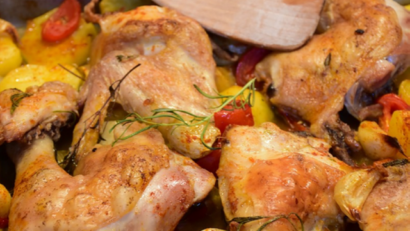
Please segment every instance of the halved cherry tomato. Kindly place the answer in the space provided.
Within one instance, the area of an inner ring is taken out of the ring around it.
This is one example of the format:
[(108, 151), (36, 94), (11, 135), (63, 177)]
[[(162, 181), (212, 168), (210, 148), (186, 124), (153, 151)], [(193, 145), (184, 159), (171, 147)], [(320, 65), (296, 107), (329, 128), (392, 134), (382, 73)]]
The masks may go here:
[(252, 48), (249, 50), (242, 56), (237, 65), (236, 70), (235, 77), (236, 75), (236, 81), (239, 86), (243, 86), (252, 79), (254, 78), (254, 72), (256, 64), (259, 62), (270, 53), (270, 51), (262, 48)]
[[(228, 125), (246, 125), (253, 126), (254, 122), (252, 112), (250, 107), (247, 103), (244, 108), (234, 108), (233, 105), (228, 105), (224, 107), (221, 111), (214, 113), (215, 126), (220, 129), (222, 135)], [(240, 102), (238, 100), (237, 105), (240, 105)]]
[(44, 23), (42, 31), (42, 40), (49, 42), (54, 42), (62, 40), (70, 36), (79, 26), (81, 16), (81, 7), (80, 3), (76, 0), (65, 0), (60, 6), (54, 14)]
[[(197, 164), (203, 168), (215, 174), (219, 166), (220, 158), (221, 154), (221, 150), (219, 149), (215, 150), (214, 150), (209, 154), (208, 155), (197, 160), (196, 161)], [(216, 146), (215, 144), (214, 147), (221, 147), (221, 143), (218, 139), (216, 142)]]
[(7, 228), (8, 226), (8, 218), (0, 218), (0, 229)]
[(397, 95), (392, 93), (384, 95), (377, 100), (377, 103), (381, 104), (383, 107), (383, 116), (379, 118), (379, 121), (381, 128), (387, 132), (389, 129), (389, 125), (391, 117), (394, 111), (399, 110), (410, 110), (410, 106), (406, 104), (406, 102)]
[[(252, 112), (250, 106), (246, 104), (244, 108), (234, 108), (233, 105), (228, 105), (224, 107), (224, 109), (214, 114), (215, 126), (220, 129), (222, 135), (226, 128), (230, 125), (246, 125), (253, 126), (254, 122)], [(219, 166), (219, 162), (221, 154), (221, 150), (217, 149), (212, 152), (206, 156), (197, 160), (196, 163), (203, 168), (215, 174)], [(213, 147), (216, 147), (220, 148), (222, 145), (220, 138), (214, 143)], [(238, 101), (235, 103), (239, 106), (242, 102)]]

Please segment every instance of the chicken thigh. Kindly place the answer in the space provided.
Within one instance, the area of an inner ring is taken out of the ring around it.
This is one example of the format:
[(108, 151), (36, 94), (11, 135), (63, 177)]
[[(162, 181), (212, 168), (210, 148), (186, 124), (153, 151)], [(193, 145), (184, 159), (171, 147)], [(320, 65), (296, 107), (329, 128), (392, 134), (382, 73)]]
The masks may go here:
[(267, 83), (272, 93), (270, 101), (285, 113), (294, 115), (310, 124), (310, 132), (316, 136), (324, 139), (338, 147), (334, 152), (348, 163), (353, 164), (347, 154), (349, 150), (359, 150), (360, 148), (348, 126), (339, 120), (338, 113), (343, 107), (344, 98), (349, 89), (357, 82), (363, 85), (367, 89), (373, 89), (380, 87), (390, 79), (396, 68), (401, 70), (408, 66), (408, 62), (404, 64), (387, 58), (391, 55), (396, 55), (399, 48), (403, 53), (403, 43), (407, 41), (400, 23), (395, 9), (386, 4), (394, 5), (391, 0), (358, 0), (354, 1), (338, 0), (328, 0), (325, 4), (321, 21), (327, 30), (323, 33), (315, 36), (302, 48), (291, 52), (271, 54), (256, 66), (256, 76)]
[[(226, 133), (226, 143), (223, 147), (220, 165), (217, 173), (220, 193), (226, 217), (229, 220), (240, 217), (246, 217), (265, 216), (270, 218), (260, 219), (244, 225), (241, 230), (256, 230), (269, 220), (275, 217), (284, 216), (289, 216), (289, 220), (281, 219), (268, 225), (264, 230), (294, 230), (294, 226), (300, 228), (301, 224), (297, 217), (290, 214), (294, 213), (298, 215), (304, 223), (304, 230), (322, 230), (327, 227), (335, 227), (333, 231), (343, 227), (342, 213), (333, 198), (334, 186), (342, 176), (351, 171), (350, 167), (341, 161), (333, 157), (328, 153), (329, 145), (322, 140), (310, 137), (306, 138), (281, 130), (275, 125), (271, 123), (265, 123), (260, 127), (235, 126)], [(236, 230), (235, 224), (231, 223), (231, 230)]]
[[(115, 102), (120, 104), (129, 113), (135, 112), (142, 116), (151, 116), (154, 109), (165, 108), (183, 110), (199, 116), (207, 116), (212, 114), (211, 108), (220, 101), (207, 98), (193, 86), (197, 85), (204, 93), (213, 94), (216, 89), (214, 79), (215, 64), (212, 57), (212, 48), (206, 33), (196, 22), (169, 9), (155, 6), (146, 6), (127, 12), (118, 13), (96, 19), (101, 27), (101, 32), (94, 45), (92, 62), (95, 63), (81, 91), (81, 104), (85, 102), (84, 112), (75, 130), (73, 144), (79, 143), (79, 153), (86, 153), (97, 142), (102, 123), (107, 111), (103, 104), (114, 94)], [(201, 124), (193, 127), (183, 126), (179, 127), (167, 126), (159, 128), (169, 144), (179, 152), (193, 158), (198, 158), (210, 152), (203, 144), (200, 137), (205, 125)], [(210, 124), (202, 140), (210, 147), (220, 132), (214, 125)], [(170, 118), (158, 118), (153, 121), (159, 123), (172, 123)], [(121, 85), (116, 92), (109, 91), (111, 85), (117, 86), (121, 79)], [(139, 63), (138, 68), (125, 77), (127, 73)], [(187, 122), (192, 118), (185, 116)]]

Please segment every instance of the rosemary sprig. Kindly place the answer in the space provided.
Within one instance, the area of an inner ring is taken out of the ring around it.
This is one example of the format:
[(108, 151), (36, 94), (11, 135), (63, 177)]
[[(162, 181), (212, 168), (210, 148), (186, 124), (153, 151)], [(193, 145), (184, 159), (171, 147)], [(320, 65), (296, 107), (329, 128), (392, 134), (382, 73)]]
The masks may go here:
[(20, 92), (22, 93), (18, 93), (11, 95), (10, 99), (12, 103), (10, 111), (11, 114), (13, 114), (16, 109), (19, 105), (19, 104), (21, 101), (23, 99), (30, 96), (31, 95), (24, 92)]
[(264, 216), (244, 217), (238, 217), (234, 218), (228, 222), (229, 224), (233, 222), (237, 223), (239, 224), (236, 230), (236, 231), (240, 231), (243, 225), (247, 223), (263, 219), (269, 219), (269, 220), (262, 224), (257, 230), (257, 231), (261, 231), (265, 228), (270, 224), (280, 219), (284, 219), (288, 220), (295, 230), (297, 230), (297, 228), (295, 224), (291, 221), (290, 216), (294, 215), (295, 216), (296, 216), (299, 221), (301, 225), (301, 230), (304, 231), (304, 226), (303, 221), (299, 215), (295, 213), (290, 213), (287, 215), (280, 215), (272, 217), (273, 216)]
[[(219, 99), (223, 102), (218, 106), (213, 108), (214, 112), (207, 116), (202, 116), (196, 115), (188, 111), (178, 109), (160, 108), (152, 110), (153, 115), (144, 117), (136, 113), (131, 113), (127, 119), (117, 121), (117, 124), (112, 127), (110, 131), (112, 131), (117, 125), (123, 125), (135, 122), (146, 123), (148, 126), (129, 135), (125, 136), (121, 136), (113, 142), (113, 145), (120, 140), (125, 140), (142, 132), (153, 128), (157, 128), (161, 126), (167, 126), (174, 127), (185, 126), (192, 127), (205, 124), (200, 136), (200, 140), (205, 147), (211, 150), (219, 149), (208, 145), (204, 140), (205, 134), (214, 115), (214, 113), (223, 110), (232, 110), (241, 108), (244, 109), (247, 104), (251, 106), (254, 104), (255, 78), (246, 84), (239, 92), (233, 95), (223, 95), (219, 94), (215, 96), (210, 95), (202, 91), (198, 86), (194, 85), (195, 89), (201, 94), (207, 98), (212, 99)], [(160, 118), (167, 118), (174, 122), (164, 123), (158, 123), (153, 120)], [(244, 93), (248, 88), (251, 92), (246, 97)], [(228, 105), (232, 105), (232, 109), (224, 109)], [(187, 116), (190, 119), (186, 121)]]
[(76, 70), (80, 72), (81, 76), (70, 70), (61, 64), (57, 64), (66, 71), (69, 72), (69, 73), (83, 81), (85, 81), (85, 74), (80, 68), (76, 67)]
[(78, 153), (81, 142), (86, 135), (88, 130), (91, 129), (95, 129), (99, 128), (99, 120), (101, 113), (104, 108), (108, 107), (110, 102), (115, 101), (116, 92), (120, 89), (120, 87), (123, 82), (134, 70), (138, 68), (141, 64), (137, 64), (126, 73), (122, 78), (118, 80), (113, 82), (109, 87), (110, 96), (107, 99), (103, 104), (99, 110), (98, 110), (88, 118), (84, 120), (85, 128), (81, 136), (78, 140), (73, 146), (70, 150), (69, 154), (66, 156), (62, 164), (66, 166), (67, 166), (70, 161), (75, 165), (76, 165), (75, 158), (77, 153)]

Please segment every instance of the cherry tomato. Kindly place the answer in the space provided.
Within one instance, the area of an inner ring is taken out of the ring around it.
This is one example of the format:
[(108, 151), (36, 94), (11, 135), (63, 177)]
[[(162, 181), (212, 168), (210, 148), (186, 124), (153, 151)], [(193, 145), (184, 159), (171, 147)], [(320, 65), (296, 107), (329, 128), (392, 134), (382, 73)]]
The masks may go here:
[(291, 131), (295, 131), (302, 132), (308, 131), (308, 129), (309, 125), (304, 121), (301, 120), (301, 119), (294, 115), (286, 111), (287, 110), (278, 109), (278, 112), (289, 126)]
[(199, 159), (196, 162), (198, 165), (212, 173), (216, 174), (216, 172), (219, 166), (220, 158), (221, 154), (221, 150), (219, 149), (212, 151), (211, 153), (206, 156)]
[(81, 15), (81, 7), (80, 3), (76, 0), (65, 0), (60, 6), (54, 14), (44, 23), (42, 31), (42, 40), (49, 42), (54, 42), (62, 40), (70, 36), (79, 26)]
[(259, 62), (271, 52), (267, 50), (262, 48), (253, 48), (249, 50), (242, 56), (237, 65), (236, 70), (235, 77), (236, 75), (236, 81), (239, 86), (243, 86), (252, 79), (254, 78), (254, 72), (256, 64)]
[(399, 110), (410, 110), (410, 106), (406, 104), (406, 102), (398, 96), (395, 94), (392, 93), (384, 95), (377, 100), (377, 103), (381, 104), (383, 107), (383, 116), (379, 119), (380, 125), (383, 130), (388, 131), (391, 117), (394, 111)]
[[(214, 113), (215, 126), (219, 128), (221, 132), (222, 135), (228, 125), (246, 125), (253, 126), (254, 122), (252, 112), (250, 106), (246, 104), (244, 108), (234, 108), (233, 105), (228, 105), (221, 110), (221, 111)], [(236, 102), (238, 106), (239, 104), (240, 106), (240, 102)]]
[(8, 218), (0, 218), (0, 229), (7, 228), (8, 226)]
[[(222, 134), (223, 134), (227, 126), (232, 125), (246, 125), (253, 126), (254, 122), (250, 106), (246, 104), (244, 108), (234, 108), (233, 105), (228, 105), (224, 107), (224, 109), (214, 114), (215, 124), (220, 130)], [(204, 157), (197, 160), (196, 163), (203, 168), (215, 174), (219, 166), (219, 162), (221, 154), (221, 150), (217, 149), (212, 151), (211, 153)], [(222, 145), (220, 139), (219, 139), (214, 143), (213, 147), (218, 147), (219, 149)], [(239, 106), (242, 102), (238, 101), (235, 103)]]

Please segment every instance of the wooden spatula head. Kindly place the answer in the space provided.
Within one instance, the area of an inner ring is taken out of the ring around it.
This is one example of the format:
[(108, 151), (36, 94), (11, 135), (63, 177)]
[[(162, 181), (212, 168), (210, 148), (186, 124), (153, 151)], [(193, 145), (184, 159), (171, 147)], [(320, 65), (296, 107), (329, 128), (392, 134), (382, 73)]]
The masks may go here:
[(320, 13), (324, 0), (154, 0), (157, 4), (171, 8), (176, 10), (183, 14), (196, 20), (204, 27), (212, 32), (251, 44), (264, 47), (271, 49), (288, 50), (296, 49), (304, 44), (313, 34), (319, 21)]

